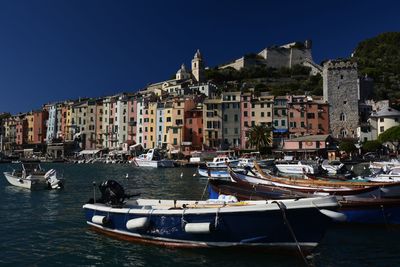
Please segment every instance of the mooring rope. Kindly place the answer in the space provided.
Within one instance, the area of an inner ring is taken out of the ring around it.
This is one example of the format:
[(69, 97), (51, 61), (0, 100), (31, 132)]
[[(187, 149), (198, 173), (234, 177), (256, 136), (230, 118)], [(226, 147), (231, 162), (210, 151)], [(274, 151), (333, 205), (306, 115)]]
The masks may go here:
[(311, 266), (307, 260), (296, 237), (294, 232), (286, 216), (286, 211), (285, 213), (286, 206), (280, 201), (274, 201), (271, 203), (276, 203), (280, 209), (281, 210), (284, 221), (288, 228), (288, 229), (292, 236), (295, 242), (299, 252), (303, 260), (307, 266)]

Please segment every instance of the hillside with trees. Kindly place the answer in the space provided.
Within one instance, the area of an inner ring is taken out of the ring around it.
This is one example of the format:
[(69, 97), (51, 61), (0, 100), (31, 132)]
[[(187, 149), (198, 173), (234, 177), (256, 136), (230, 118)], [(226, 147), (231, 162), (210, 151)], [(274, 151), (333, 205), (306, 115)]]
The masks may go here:
[(273, 68), (269, 68), (264, 65), (255, 65), (257, 66), (248, 67), (238, 70), (229, 67), (224, 69), (213, 68), (204, 70), (206, 79), (211, 81), (217, 85), (223, 90), (240, 90), (245, 91), (250, 88), (254, 88), (255, 92), (269, 92), (274, 96), (289, 94), (302, 94), (305, 92), (315, 95), (322, 95), (322, 75), (310, 76), (310, 68), (300, 65), (296, 65), (291, 68), (281, 68), (277, 69)]
[(374, 97), (376, 100), (387, 99), (400, 99), (400, 32), (389, 32), (387, 33), (383, 33), (375, 37), (360, 42), (355, 50), (353, 57), (358, 63), (360, 74), (366, 74), (374, 79)]

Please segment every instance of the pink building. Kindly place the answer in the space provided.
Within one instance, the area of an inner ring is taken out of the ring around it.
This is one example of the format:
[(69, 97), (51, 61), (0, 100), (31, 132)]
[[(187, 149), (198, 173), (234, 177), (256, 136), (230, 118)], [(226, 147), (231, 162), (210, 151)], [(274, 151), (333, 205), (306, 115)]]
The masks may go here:
[(203, 114), (202, 105), (200, 105), (195, 108), (191, 110), (185, 112), (184, 137), (184, 142), (190, 142), (193, 150), (202, 150), (203, 136)]
[(247, 137), (246, 135), (248, 130), (251, 126), (252, 116), (251, 117), (252, 99), (252, 94), (250, 93), (243, 93), (241, 96), (240, 108), (241, 110), (241, 118), (240, 122), (241, 122), (240, 128), (241, 134), (240, 136), (241, 140), (241, 149), (245, 149), (248, 148), (247, 145)]

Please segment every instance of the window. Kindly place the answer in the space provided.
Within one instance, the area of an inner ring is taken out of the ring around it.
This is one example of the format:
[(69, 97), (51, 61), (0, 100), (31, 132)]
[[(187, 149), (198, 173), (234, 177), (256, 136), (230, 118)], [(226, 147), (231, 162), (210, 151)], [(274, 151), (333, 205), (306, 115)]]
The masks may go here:
[(248, 117), (248, 112), (246, 111), (244, 111), (243, 115), (244, 117)]
[(301, 125), (302, 126), (300, 127), (305, 128), (305, 124), (302, 120)]
[(384, 132), (384, 126), (382, 126), (381, 125), (380, 130), (381, 133)]
[(261, 117), (264, 117), (264, 112), (261, 112)]
[(290, 112), (290, 118), (293, 118), (294, 116), (293, 112)]
[(304, 118), (304, 112), (301, 112), (300, 114), (301, 118)]
[(380, 118), (380, 122), (384, 122), (384, 118)]
[(313, 113), (307, 113), (307, 118), (310, 119), (314, 119), (315, 118), (315, 114)]
[(244, 103), (243, 106), (245, 108), (247, 108), (247, 103)]
[(239, 119), (237, 114), (235, 114), (234, 116), (234, 120), (236, 123)]
[(253, 110), (252, 114), (253, 118), (255, 116), (255, 112)]
[(181, 115), (181, 110), (177, 110), (177, 115)]
[(340, 121), (346, 121), (346, 114), (345, 113), (341, 113), (340, 116)]
[(251, 121), (251, 125), (254, 126), (255, 126), (255, 121)]
[(274, 120), (274, 126), (278, 126), (278, 120)]
[(198, 133), (201, 134), (202, 132), (202, 128), (198, 128)]
[(228, 129), (226, 128), (224, 128), (224, 134), (228, 134)]
[(176, 145), (178, 144), (177, 139), (178, 138), (174, 138), (173, 140), (173, 144)]
[(226, 114), (224, 114), (224, 121), (227, 122), (228, 120), (228, 115)]
[(271, 112), (267, 112), (267, 117), (271, 117)]
[(171, 122), (171, 117), (167, 117), (166, 120), (167, 122)]
[(238, 128), (234, 128), (234, 133), (237, 134), (238, 134), (239, 131)]
[(173, 128), (173, 134), (177, 134), (178, 132), (178, 128)]

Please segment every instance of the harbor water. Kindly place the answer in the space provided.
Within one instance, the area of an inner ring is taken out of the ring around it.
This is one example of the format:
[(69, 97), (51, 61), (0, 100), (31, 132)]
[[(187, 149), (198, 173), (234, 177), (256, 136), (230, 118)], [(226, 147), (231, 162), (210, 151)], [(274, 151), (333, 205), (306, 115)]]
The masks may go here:
[[(131, 193), (141, 193), (141, 198), (196, 199), (207, 198), (205, 191), (207, 180), (193, 175), (197, 172), (195, 168), (149, 169), (142, 169), (128, 165), (110, 164), (41, 164), (46, 169), (54, 168), (66, 179), (64, 190), (46, 191), (31, 191), (14, 187), (8, 184), (3, 174), (0, 180), (0, 266), (146, 266), (276, 266), (305, 266), (302, 259), (297, 253), (285, 253), (274, 251), (261, 251), (253, 249), (176, 249), (131, 243), (104, 236), (90, 230), (85, 221), (82, 206), (89, 198), (93, 197), (93, 181), (98, 185), (103, 181), (109, 179), (117, 180)], [(327, 232), (325, 237), (309, 258), (310, 264), (314, 266), (400, 266), (400, 247), (398, 243), (400, 239), (400, 227), (387, 226), (335, 225)], [(17, 164), (1, 164), (0, 173), (21, 167)]]

